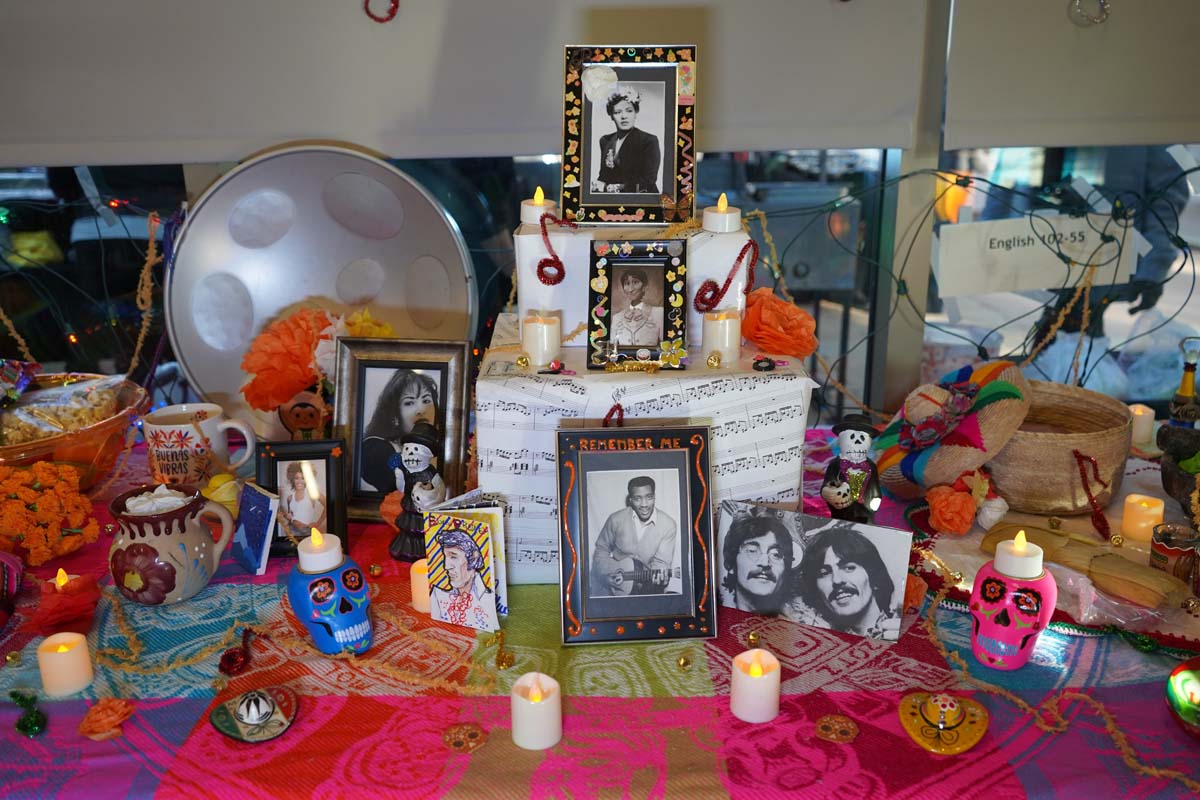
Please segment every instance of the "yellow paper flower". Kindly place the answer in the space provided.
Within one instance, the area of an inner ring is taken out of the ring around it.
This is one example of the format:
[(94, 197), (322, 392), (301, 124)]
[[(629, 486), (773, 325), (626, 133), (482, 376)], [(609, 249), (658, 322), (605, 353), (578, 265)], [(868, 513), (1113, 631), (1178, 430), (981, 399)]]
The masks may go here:
[(392, 327), (387, 323), (373, 319), (368, 309), (364, 308), (347, 316), (345, 322), (350, 337), (373, 338), (391, 338), (395, 335)]
[(672, 341), (664, 341), (660, 343), (661, 355), (660, 359), (663, 365), (669, 365), (673, 367), (679, 367), (681, 360), (687, 356), (687, 352), (683, 345), (683, 339), (679, 339)]

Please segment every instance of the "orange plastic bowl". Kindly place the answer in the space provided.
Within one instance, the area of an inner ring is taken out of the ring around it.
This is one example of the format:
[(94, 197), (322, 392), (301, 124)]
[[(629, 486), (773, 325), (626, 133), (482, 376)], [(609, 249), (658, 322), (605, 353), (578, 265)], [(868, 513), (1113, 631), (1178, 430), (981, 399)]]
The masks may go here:
[[(75, 466), (80, 475), (80, 490), (88, 490), (111, 470), (126, 441), (126, 431), (135, 418), (146, 412), (150, 401), (146, 390), (132, 381), (124, 380), (117, 390), (118, 412), (113, 416), (71, 433), (65, 433), (21, 444), (0, 447), (0, 466), (27, 466), (40, 461), (51, 461)], [(30, 389), (48, 388), (74, 382), (109, 377), (104, 375), (81, 373), (40, 374)]]

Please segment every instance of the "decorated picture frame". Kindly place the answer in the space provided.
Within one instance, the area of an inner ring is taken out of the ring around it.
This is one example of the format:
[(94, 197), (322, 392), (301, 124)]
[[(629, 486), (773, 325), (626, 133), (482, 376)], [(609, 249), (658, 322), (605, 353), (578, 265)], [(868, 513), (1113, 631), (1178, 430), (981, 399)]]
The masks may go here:
[(436, 438), (430, 449), (435, 453), (432, 463), (447, 498), (462, 493), (467, 471), (468, 389), (469, 343), (461, 341), (423, 341), (371, 338), (338, 338), (337, 345), (336, 393), (334, 415), (334, 435), (346, 440), (346, 507), (350, 520), (380, 521), (380, 503), (390, 492), (405, 490), (403, 472), (396, 462), (405, 437)]
[(557, 433), (560, 536), (560, 611), (563, 642), (567, 645), (714, 637), (717, 633), (716, 607), (719, 601), (714, 558), (708, 428), (703, 426), (561, 430)]
[(664, 240), (598, 240), (593, 242), (590, 258), (587, 368), (600, 369), (626, 361), (653, 362), (666, 369), (686, 368), (687, 346), (687, 271), (686, 244), (682, 239)]
[(565, 63), (561, 209), (566, 220), (596, 224), (661, 224), (686, 221), (693, 216), (696, 188), (695, 117), (696, 92), (696, 45), (578, 46), (567, 46)]
[(270, 550), (272, 557), (295, 556), (297, 543), (308, 537), (312, 527), (317, 527), (322, 533), (335, 536), (341, 540), (344, 552), (349, 552), (349, 546), (345, 499), (345, 443), (342, 439), (259, 442), (256, 455), (256, 482), (260, 487), (278, 495), (280, 499)]

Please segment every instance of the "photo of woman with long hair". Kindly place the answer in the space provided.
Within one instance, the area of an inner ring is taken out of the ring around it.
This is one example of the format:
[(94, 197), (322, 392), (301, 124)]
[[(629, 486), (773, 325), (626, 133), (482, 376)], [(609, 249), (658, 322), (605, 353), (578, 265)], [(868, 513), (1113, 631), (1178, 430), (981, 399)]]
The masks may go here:
[[(395, 369), (377, 398), (361, 443), (360, 472), (358, 479), (358, 490), (386, 493), (405, 487), (397, 485), (395, 472), (388, 464), (389, 459), (401, 450), (402, 438), (411, 431), (419, 420), (438, 428), (438, 382), (434, 376), (412, 369)], [(386, 372), (381, 369), (369, 369), (367, 378), (370, 382), (370, 372)], [(441, 453), (435, 454), (440, 462)]]

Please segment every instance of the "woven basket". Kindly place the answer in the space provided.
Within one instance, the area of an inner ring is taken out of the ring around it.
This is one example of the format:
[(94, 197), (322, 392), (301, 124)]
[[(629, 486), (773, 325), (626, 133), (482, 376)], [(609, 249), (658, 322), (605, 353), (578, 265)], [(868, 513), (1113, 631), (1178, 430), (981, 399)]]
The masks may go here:
[(1032, 406), (1021, 427), (989, 464), (997, 491), (1014, 510), (1028, 513), (1070, 515), (1087, 513), (1092, 510), (1074, 452), (1096, 459), (1096, 470), (1084, 459), (1086, 478), (1094, 499), (1103, 507), (1119, 490), (1131, 444), (1132, 416), (1123, 403), (1100, 393), (1059, 383), (1031, 381)]

